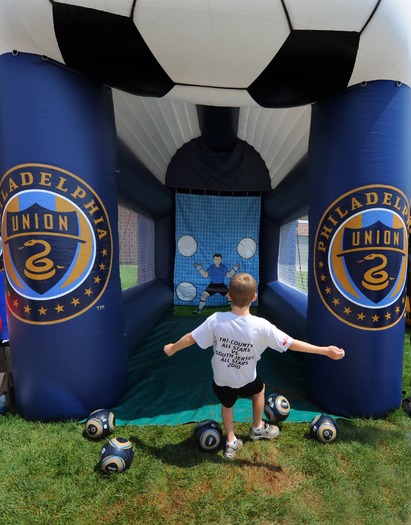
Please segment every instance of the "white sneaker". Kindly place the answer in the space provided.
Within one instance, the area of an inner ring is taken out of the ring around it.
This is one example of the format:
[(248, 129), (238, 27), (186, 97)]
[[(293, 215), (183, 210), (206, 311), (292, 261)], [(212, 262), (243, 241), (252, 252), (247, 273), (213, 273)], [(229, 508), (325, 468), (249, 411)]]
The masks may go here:
[(227, 443), (225, 449), (224, 453), (224, 457), (228, 459), (232, 459), (235, 455), (237, 451), (243, 447), (243, 441), (240, 439), (236, 439), (236, 440), (233, 445), (232, 443), (231, 445)]
[(279, 436), (279, 430), (278, 426), (274, 425), (270, 425), (264, 421), (263, 424), (259, 429), (255, 429), (253, 426), (250, 430), (249, 436), (251, 440), (256, 441), (254, 440), (267, 439), (273, 439)]

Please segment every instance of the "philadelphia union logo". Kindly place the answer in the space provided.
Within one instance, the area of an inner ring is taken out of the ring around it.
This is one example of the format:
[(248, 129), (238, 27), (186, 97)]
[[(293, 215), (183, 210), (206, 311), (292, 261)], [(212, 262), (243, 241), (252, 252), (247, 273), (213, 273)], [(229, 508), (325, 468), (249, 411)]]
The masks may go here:
[(6, 299), (8, 308), (13, 315), (23, 321), (33, 324), (47, 324), (61, 322), (82, 313), (96, 303), (104, 292), (110, 275), (112, 262), (112, 238), (108, 216), (102, 203), (91, 187), (76, 175), (56, 167), (39, 164), (25, 164), (13, 168), (4, 175), (0, 184), (0, 208), (2, 216), (2, 228), (3, 252), (6, 280)]
[(344, 195), (329, 207), (320, 221), (316, 235), (314, 249), (314, 274), (318, 291), (326, 307), (338, 318), (345, 323), (366, 330), (382, 330), (394, 325), (404, 316), (405, 306), (405, 288), (407, 261), (409, 203), (407, 197), (395, 187), (384, 185), (371, 185), (355, 189)]

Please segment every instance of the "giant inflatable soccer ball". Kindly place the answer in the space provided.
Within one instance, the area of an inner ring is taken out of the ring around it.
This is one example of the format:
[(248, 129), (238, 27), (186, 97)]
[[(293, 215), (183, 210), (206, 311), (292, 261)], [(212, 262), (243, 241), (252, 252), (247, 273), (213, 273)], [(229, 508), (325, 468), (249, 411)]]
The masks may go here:
[(361, 0), (333, 0), (288, 0), (284, 1), (256, 0), (233, 7), (231, 2), (222, 0), (211, 5), (207, 0), (197, 1), (174, 0), (171, 6), (167, 3), (95, 0), (65, 1), (19, 0), (19, 10), (0, 6), (0, 54), (14, 50), (44, 55), (123, 91), (143, 96), (166, 97), (203, 104), (235, 106), (289, 107), (312, 103), (349, 86), (376, 79), (394, 79), (409, 83), (411, 72), (407, 69), (408, 53), (403, 44), (410, 12), (408, 0)]

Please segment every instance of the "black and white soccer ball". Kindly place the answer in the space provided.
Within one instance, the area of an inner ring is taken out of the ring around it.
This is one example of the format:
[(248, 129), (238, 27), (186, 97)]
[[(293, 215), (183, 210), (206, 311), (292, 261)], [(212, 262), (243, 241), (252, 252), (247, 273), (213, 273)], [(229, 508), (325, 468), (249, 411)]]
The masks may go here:
[(103, 409), (98, 409), (92, 412), (88, 417), (85, 424), (85, 433), (90, 439), (97, 440), (101, 439), (110, 435), (113, 431), (115, 427), (115, 417), (114, 413), (109, 410), (102, 408)]
[(134, 456), (134, 450), (131, 442), (125, 438), (121, 437), (111, 439), (106, 443), (105, 443), (100, 452), (99, 459), (99, 466), (102, 471), (107, 474), (116, 473), (122, 473), (131, 466)]
[(206, 452), (213, 452), (219, 449), (220, 445), (221, 446), (223, 435), (221, 427), (216, 421), (212, 420), (204, 420), (196, 425), (194, 429), (193, 436), (193, 440), (196, 447), (200, 450)]
[[(410, 9), (407, 0), (388, 0), (381, 2), (356, 0), (287, 2), (264, 0), (243, 3), (240, 8), (227, 0), (222, 0), (204, 10), (204, 2), (194, 2), (176, 9), (168, 3), (107, 0), (57, 0), (50, 2), (43, 0), (19, 0), (18, 7), (11, 1), (0, 7), (0, 54), (14, 50), (47, 56), (119, 90), (141, 96), (164, 97), (192, 102), (198, 104), (236, 106), (289, 107), (309, 104), (363, 81), (387, 79), (410, 83), (408, 51), (410, 40), (408, 28)], [(42, 19), (40, 32), (37, 19)]]
[(329, 443), (334, 442), (338, 435), (338, 428), (336, 423), (333, 418), (325, 414), (321, 414), (314, 417), (310, 424), (310, 435), (316, 439), (323, 443)]
[(264, 412), (266, 416), (271, 423), (279, 423), (287, 419), (290, 413), (291, 407), (289, 402), (286, 397), (278, 393), (273, 393), (268, 396), (265, 402), (264, 408)]

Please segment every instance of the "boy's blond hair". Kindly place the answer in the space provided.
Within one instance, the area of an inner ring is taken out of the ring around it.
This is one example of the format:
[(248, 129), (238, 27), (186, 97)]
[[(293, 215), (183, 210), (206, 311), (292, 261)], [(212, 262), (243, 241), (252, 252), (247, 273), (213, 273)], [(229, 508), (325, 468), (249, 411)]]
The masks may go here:
[(233, 277), (230, 281), (229, 286), (229, 293), (233, 304), (238, 307), (242, 307), (249, 306), (252, 302), (256, 293), (257, 286), (254, 278), (250, 274), (244, 273), (239, 273)]

